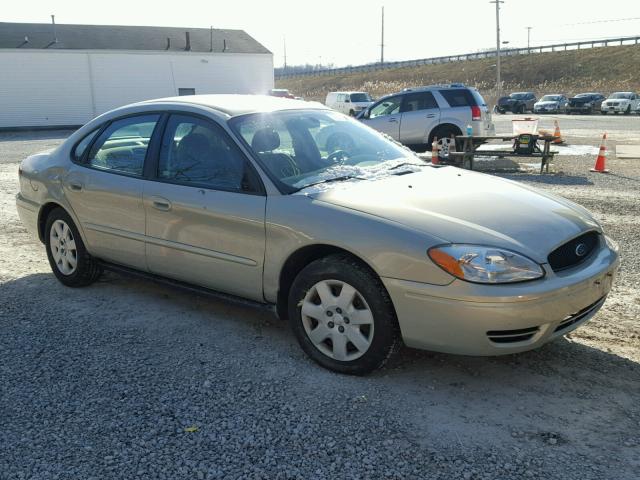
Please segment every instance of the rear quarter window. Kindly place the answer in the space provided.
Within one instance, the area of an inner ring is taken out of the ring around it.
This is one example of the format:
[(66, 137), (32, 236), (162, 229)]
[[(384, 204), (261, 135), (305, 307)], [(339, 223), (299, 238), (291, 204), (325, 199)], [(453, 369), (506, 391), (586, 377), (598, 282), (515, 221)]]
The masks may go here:
[(79, 143), (77, 143), (73, 150), (72, 155), (72, 159), (76, 162), (81, 162), (83, 156), (89, 146), (96, 135), (99, 129), (95, 129), (84, 137)]
[(451, 107), (465, 107), (478, 106), (478, 103), (471, 91), (464, 89), (449, 89), (445, 90), (441, 90), (439, 91), (444, 98)]

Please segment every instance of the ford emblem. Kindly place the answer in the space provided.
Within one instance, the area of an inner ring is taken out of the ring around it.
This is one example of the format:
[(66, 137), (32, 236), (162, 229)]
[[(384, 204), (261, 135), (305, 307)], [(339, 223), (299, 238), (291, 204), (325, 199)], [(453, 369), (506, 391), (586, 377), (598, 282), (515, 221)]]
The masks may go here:
[(583, 257), (587, 252), (587, 245), (583, 243), (581, 243), (576, 246), (575, 251), (576, 256), (581, 257)]

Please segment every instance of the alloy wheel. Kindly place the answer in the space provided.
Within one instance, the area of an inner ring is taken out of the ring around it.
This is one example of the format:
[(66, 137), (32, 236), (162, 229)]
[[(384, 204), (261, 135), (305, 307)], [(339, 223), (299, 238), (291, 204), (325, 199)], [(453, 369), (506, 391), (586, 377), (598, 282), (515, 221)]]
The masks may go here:
[(63, 275), (70, 275), (74, 273), (77, 267), (77, 252), (75, 240), (72, 231), (65, 221), (58, 219), (51, 226), (49, 240), (52, 255), (57, 268)]

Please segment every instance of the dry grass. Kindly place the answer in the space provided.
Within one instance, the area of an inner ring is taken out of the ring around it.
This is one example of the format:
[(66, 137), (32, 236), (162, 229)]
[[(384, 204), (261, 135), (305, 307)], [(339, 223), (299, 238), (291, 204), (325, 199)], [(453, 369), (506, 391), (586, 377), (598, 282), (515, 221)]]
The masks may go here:
[[(640, 45), (623, 46), (547, 53), (524, 56), (504, 57), (502, 64), (504, 91), (532, 90), (539, 95), (547, 93), (565, 93), (570, 95), (586, 91), (597, 91), (607, 94), (613, 91), (625, 90), (640, 91), (640, 76), (637, 71), (640, 60)], [(315, 100), (324, 102), (327, 92), (339, 90), (364, 90), (377, 97), (412, 86), (454, 82), (461, 82), (479, 88), (490, 105), (495, 102), (495, 58), (436, 65), (430, 65), (344, 75), (313, 77), (301, 77), (276, 81), (277, 87), (286, 88), (308, 100)]]

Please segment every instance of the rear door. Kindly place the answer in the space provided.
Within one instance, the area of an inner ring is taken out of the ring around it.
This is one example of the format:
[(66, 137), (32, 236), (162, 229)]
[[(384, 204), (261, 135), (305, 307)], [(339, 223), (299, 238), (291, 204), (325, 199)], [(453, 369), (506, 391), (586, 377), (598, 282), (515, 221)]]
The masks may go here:
[(232, 294), (263, 301), (262, 276), (265, 246), (265, 217), (266, 197), (256, 172), (224, 129), (212, 120), (188, 114), (173, 113), (166, 123), (152, 181), (146, 183), (143, 195), (146, 218), (146, 256), (150, 272)]
[(420, 144), (427, 143), (430, 132), (440, 123), (440, 109), (432, 93), (427, 91), (404, 94), (401, 106), (400, 142), (407, 145)]
[(397, 95), (395, 96), (386, 98), (381, 100), (370, 108), (368, 118), (361, 119), (364, 123), (373, 128), (392, 137), (394, 139), (400, 141), (400, 122), (401, 118), (400, 111), (403, 95)]
[(66, 196), (82, 226), (90, 253), (98, 258), (146, 271), (144, 238), (145, 232), (145, 213), (142, 202), (144, 165), (152, 135), (159, 123), (160, 115), (154, 113), (127, 117), (112, 121), (103, 129), (88, 151), (74, 165), (68, 172), (63, 181)]

